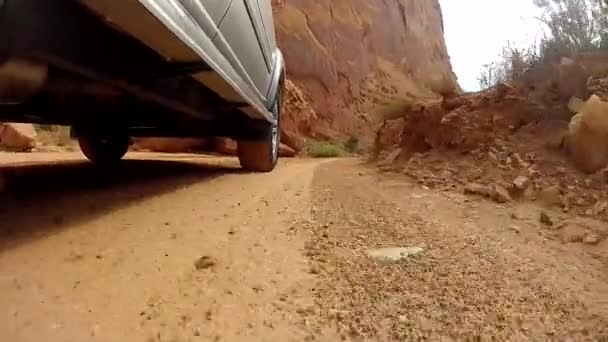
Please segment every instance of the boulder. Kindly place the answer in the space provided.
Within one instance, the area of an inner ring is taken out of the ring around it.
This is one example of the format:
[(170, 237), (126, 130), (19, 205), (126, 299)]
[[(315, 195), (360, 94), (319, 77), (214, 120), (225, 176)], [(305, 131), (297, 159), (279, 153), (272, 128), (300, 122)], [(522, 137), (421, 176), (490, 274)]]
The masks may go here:
[(604, 168), (608, 163), (608, 102), (602, 101), (599, 97), (594, 95), (590, 99), (580, 106), (580, 112), (573, 116), (569, 125), (568, 133), (564, 140), (564, 146), (576, 166), (581, 170), (588, 173), (594, 173)]
[(32, 124), (8, 123), (0, 123), (0, 146), (11, 150), (22, 151), (29, 151), (37, 146), (37, 136), (35, 128)]

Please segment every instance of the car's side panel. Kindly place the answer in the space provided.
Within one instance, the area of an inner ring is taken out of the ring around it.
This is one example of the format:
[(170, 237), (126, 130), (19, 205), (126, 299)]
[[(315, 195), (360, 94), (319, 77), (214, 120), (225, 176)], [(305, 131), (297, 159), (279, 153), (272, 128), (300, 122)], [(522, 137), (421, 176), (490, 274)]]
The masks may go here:
[(243, 78), (251, 80), (252, 85), (263, 100), (266, 101), (266, 92), (270, 84), (272, 67), (269, 50), (268, 41), (266, 41), (256, 0), (234, 0), (228, 12), (220, 24), (220, 33), (214, 42)]
[[(230, 47), (216, 25), (216, 21), (221, 24), (223, 19), (229, 19), (235, 29), (228, 35), (239, 41), (238, 33), (244, 31), (243, 22), (238, 22), (238, 11), (233, 18), (227, 13), (222, 13), (227, 4), (243, 3), (243, 0), (120, 0), (78, 0), (108, 19), (111, 23), (156, 51), (166, 58), (174, 61), (191, 62), (202, 59), (212, 68), (213, 72), (203, 72), (193, 75), (194, 78), (214, 91), (227, 101), (245, 104), (239, 108), (255, 118), (271, 119), (269, 97), (274, 95), (268, 91), (275, 79), (265, 62), (252, 27), (249, 32), (253, 35), (249, 41), (256, 44), (243, 51), (244, 55), (243, 61), (247, 61), (247, 71), (240, 60), (235, 60), (237, 53), (228, 54)], [(276, 68), (276, 53), (272, 52), (272, 69)], [(207, 9), (207, 2), (220, 6)]]
[(204, 24), (196, 23), (178, 0), (137, 0), (161, 22), (180, 40), (185, 44), (210, 66), (216, 72), (198, 74), (193, 77), (200, 81), (216, 92), (226, 100), (233, 101), (246, 100), (256, 111), (244, 110), (251, 116), (271, 120), (272, 116), (268, 110), (265, 96), (261, 95), (251, 84), (247, 77), (237, 71), (233, 65), (216, 46), (208, 35), (201, 28), (213, 20), (206, 12), (199, 18)]
[(268, 43), (271, 48), (276, 48), (277, 44), (276, 43), (275, 31), (273, 14), (271, 0), (257, 0), (258, 8), (261, 15), (262, 20), (265, 34), (268, 40)]
[(272, 5), (270, 0), (257, 0), (258, 8), (261, 15), (262, 22), (264, 27), (264, 31), (268, 44), (271, 48), (272, 71), (271, 81), (267, 90), (267, 106), (272, 106), (274, 103), (276, 95), (280, 86), (282, 86), (285, 76), (285, 66), (283, 56), (281, 52), (277, 47), (276, 37)]
[(257, 38), (262, 50), (266, 62), (269, 70), (272, 70), (272, 49), (266, 34), (266, 29), (263, 20), (262, 14), (260, 11), (258, 0), (243, 0), (248, 10), (249, 15), (254, 26)]
[[(231, 4), (232, 0), (180, 0), (183, 7), (207, 34), (209, 37), (214, 38), (217, 33), (217, 27), (223, 18)], [(208, 20), (209, 17), (212, 20)]]

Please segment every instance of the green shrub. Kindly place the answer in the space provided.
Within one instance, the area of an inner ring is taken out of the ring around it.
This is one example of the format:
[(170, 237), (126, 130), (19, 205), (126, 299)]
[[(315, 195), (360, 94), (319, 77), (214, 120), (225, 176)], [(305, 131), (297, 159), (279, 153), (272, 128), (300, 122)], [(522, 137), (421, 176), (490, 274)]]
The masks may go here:
[(358, 137), (351, 135), (344, 145), (345, 150), (350, 153), (355, 153), (359, 152), (359, 142), (360, 142)]
[(321, 141), (323, 142), (316, 142), (312, 143), (308, 146), (306, 150), (308, 155), (315, 158), (326, 158), (339, 157), (344, 155), (345, 153), (344, 147), (342, 145), (331, 142)]

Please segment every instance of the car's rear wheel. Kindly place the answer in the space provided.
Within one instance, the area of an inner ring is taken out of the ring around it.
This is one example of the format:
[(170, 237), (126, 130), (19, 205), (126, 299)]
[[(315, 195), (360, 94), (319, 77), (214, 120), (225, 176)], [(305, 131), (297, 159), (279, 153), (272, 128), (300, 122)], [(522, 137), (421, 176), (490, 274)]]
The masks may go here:
[(241, 166), (246, 170), (254, 172), (271, 172), (275, 167), (278, 161), (278, 156), (280, 141), (281, 98), (279, 93), (272, 110), (273, 118), (272, 122), (268, 123), (260, 123), (261, 139), (257, 140), (249, 140), (245, 139), (237, 141), (237, 152)]
[(80, 148), (84, 155), (91, 161), (98, 164), (106, 164), (120, 161), (126, 153), (129, 147), (129, 138), (127, 134), (116, 132), (85, 131), (87, 132), (79, 132), (77, 136)]

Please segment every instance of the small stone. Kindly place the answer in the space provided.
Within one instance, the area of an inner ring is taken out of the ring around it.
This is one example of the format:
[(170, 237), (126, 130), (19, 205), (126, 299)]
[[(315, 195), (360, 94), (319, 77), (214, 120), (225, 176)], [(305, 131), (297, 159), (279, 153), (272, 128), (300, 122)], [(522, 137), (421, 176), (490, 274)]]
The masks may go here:
[(567, 223), (563, 228), (561, 233), (562, 243), (572, 243), (583, 242), (586, 236), (586, 228), (576, 223)]
[(605, 213), (608, 208), (608, 202), (604, 201), (599, 201), (593, 206), (592, 211), (592, 215), (599, 215)]
[(202, 256), (196, 260), (194, 264), (196, 269), (199, 270), (207, 269), (212, 267), (216, 265), (217, 263), (214, 259), (209, 256)]
[(566, 195), (565, 195), (561, 197), (561, 204), (564, 212), (568, 212), (570, 210), (571, 204), (571, 200), (570, 196)]
[(533, 167), (535, 166), (530, 166), (526, 169), (527, 175), (534, 179), (535, 179), (539, 178), (541, 175), (540, 171), (539, 171)]
[(490, 194), (490, 189), (486, 186), (476, 183), (470, 183), (465, 186), (464, 191), (465, 194), (476, 194), (485, 196), (489, 196)]
[(562, 204), (561, 191), (559, 186), (552, 186), (541, 190), (538, 194), (538, 199), (545, 205), (550, 207), (555, 206), (561, 206)]
[(506, 203), (512, 201), (512, 199), (507, 189), (502, 186), (497, 184), (493, 184), (490, 188), (490, 197), (495, 201), (499, 203)]
[(303, 315), (308, 314), (314, 313), (315, 312), (315, 308), (314, 305), (306, 305), (299, 307), (296, 309), (296, 313)]
[(591, 245), (594, 245), (599, 243), (600, 239), (599, 235), (595, 233), (590, 233), (585, 236), (583, 240), (583, 243)]
[(511, 158), (510, 164), (513, 168), (518, 169), (523, 168), (529, 166), (529, 164), (524, 161), (521, 156), (517, 153), (513, 153), (510, 157), (510, 160)]
[(511, 230), (518, 234), (521, 232), (521, 228), (519, 226), (515, 225), (510, 225), (509, 228)]
[(513, 187), (518, 191), (522, 192), (526, 190), (530, 185), (530, 180), (528, 177), (522, 176), (518, 176), (513, 182)]
[(367, 252), (368, 256), (374, 259), (381, 261), (385, 261), (394, 262), (404, 260), (413, 257), (417, 256), (424, 252), (424, 249), (420, 247), (394, 247), (392, 248), (388, 248), (372, 249)]
[(316, 275), (320, 274), (321, 272), (321, 270), (319, 266), (317, 265), (312, 265), (310, 269), (310, 273)]
[(548, 226), (553, 226), (554, 223), (550, 216), (549, 216), (547, 212), (543, 211), (541, 211), (540, 216), (540, 222)]

